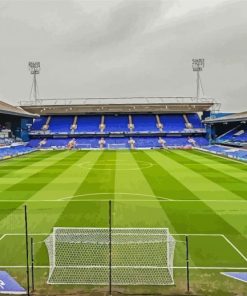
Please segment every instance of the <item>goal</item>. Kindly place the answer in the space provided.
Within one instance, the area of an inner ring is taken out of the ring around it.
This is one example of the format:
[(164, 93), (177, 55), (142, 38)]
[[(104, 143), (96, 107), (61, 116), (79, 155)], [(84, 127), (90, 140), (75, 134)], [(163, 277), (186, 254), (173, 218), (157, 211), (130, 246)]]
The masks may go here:
[(119, 149), (127, 149), (127, 145), (123, 143), (124, 144), (108, 144), (108, 149), (116, 150)]
[(80, 149), (87, 149), (85, 150), (90, 149), (91, 149), (91, 144), (76, 144), (75, 148)]
[(173, 259), (175, 247), (175, 241), (167, 228), (111, 228), (111, 232), (108, 228), (53, 228), (53, 232), (45, 241), (48, 250), (50, 266), (48, 284), (75, 284), (98, 285), (107, 285), (110, 279), (113, 285), (170, 285), (174, 284), (173, 273)]

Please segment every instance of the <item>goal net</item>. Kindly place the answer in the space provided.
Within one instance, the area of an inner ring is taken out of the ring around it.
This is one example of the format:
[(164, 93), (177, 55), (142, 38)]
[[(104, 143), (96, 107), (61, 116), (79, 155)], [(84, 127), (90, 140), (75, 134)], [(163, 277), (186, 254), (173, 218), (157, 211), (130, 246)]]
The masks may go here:
[(122, 143), (124, 144), (108, 144), (108, 149), (114, 149), (112, 150), (123, 149), (127, 149), (128, 148), (126, 144)]
[(91, 149), (91, 144), (76, 144), (75, 148), (80, 149)]
[(52, 233), (45, 241), (48, 250), (50, 266), (48, 284), (75, 284), (108, 285), (110, 278), (113, 285), (170, 285), (174, 284), (173, 275), (173, 260), (175, 245), (175, 241), (167, 228), (112, 228), (110, 233), (109, 228), (54, 228)]

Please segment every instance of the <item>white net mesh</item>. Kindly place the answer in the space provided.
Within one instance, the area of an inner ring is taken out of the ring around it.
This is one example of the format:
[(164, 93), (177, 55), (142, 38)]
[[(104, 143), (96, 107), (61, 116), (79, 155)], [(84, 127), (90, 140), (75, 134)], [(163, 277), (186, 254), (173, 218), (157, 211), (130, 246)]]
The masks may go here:
[(116, 149), (127, 149), (128, 147), (128, 145), (123, 143), (124, 144), (108, 144), (107, 148), (108, 146), (108, 149), (118, 150)]
[[(111, 269), (111, 279), (113, 285), (169, 285), (174, 283), (173, 278), (173, 257), (175, 246), (175, 240), (169, 233), (169, 229), (161, 228), (112, 228), (111, 237), (111, 258), (112, 262)], [(108, 228), (54, 228), (53, 233), (45, 240), (48, 251), (50, 264), (50, 269), (48, 283), (53, 284), (80, 284), (107, 285), (109, 281), (110, 237)]]
[(91, 147), (92, 149), (91, 144), (76, 144), (75, 148), (76, 147), (78, 149), (91, 149)]

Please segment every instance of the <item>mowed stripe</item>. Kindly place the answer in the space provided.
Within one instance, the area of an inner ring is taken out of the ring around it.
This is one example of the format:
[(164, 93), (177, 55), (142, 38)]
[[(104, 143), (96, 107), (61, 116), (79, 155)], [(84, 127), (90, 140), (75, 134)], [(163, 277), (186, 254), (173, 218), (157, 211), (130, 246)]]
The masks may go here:
[[(45, 166), (45, 168), (41, 169), (37, 172), (35, 168), (35, 173), (23, 180), (17, 183), (10, 186), (5, 190), (1, 192), (0, 197), (1, 195), (1, 200), (7, 200), (12, 201), (12, 203), (6, 202), (1, 202), (1, 207), (2, 211), (1, 212), (0, 221), (6, 217), (6, 216), (11, 215), (10, 219), (12, 220), (13, 212), (17, 209), (33, 195), (44, 187), (56, 177), (63, 172), (65, 166), (59, 166), (59, 164), (65, 164), (67, 160), (67, 163), (68, 168), (72, 162), (77, 160), (73, 157), (76, 155), (76, 152), (67, 152), (61, 153), (59, 158), (57, 157), (51, 157), (50, 165)], [(18, 226), (17, 222), (16, 224), (17, 228)], [(13, 201), (17, 200), (16, 202)]]
[(14, 168), (7, 175), (0, 178), (0, 198), (1, 196), (1, 192), (5, 190), (15, 184), (19, 183), (35, 174), (40, 172), (40, 170), (44, 169), (49, 166), (52, 170), (53, 163), (54, 164), (61, 159), (63, 159), (68, 153), (69, 152), (54, 151), (56, 152), (51, 152), (47, 154), (45, 158), (41, 159), (36, 159), (26, 166), (20, 169)]
[(117, 152), (116, 165), (115, 190), (114, 211), (113, 213), (114, 217), (114, 227), (168, 227), (172, 231), (174, 230), (168, 218), (162, 209), (153, 192), (145, 178), (142, 172), (147, 167), (145, 163), (141, 162), (138, 164), (133, 156), (133, 153), (128, 151), (124, 152)]
[(1, 160), (0, 163), (0, 178), (12, 173), (13, 175), (13, 171), (19, 170), (25, 168), (29, 165), (34, 163), (35, 162), (39, 161), (44, 160), (44, 158), (50, 154), (50, 152), (38, 151), (40, 152), (34, 152), (30, 154), (19, 156), (11, 159), (5, 160)]
[[(19, 178), (19, 182), (15, 182), (15, 179), (5, 184), (1, 184), (0, 194), (0, 198), (6, 200), (21, 200), (21, 199), (25, 200), (29, 199), (32, 195), (46, 185), (59, 174), (62, 173), (66, 165), (69, 166), (71, 162), (74, 158), (74, 152), (69, 151), (54, 155), (53, 155), (47, 159), (41, 165), (33, 167), (31, 164), (29, 167), (30, 172), (29, 173), (25, 172), (23, 178)], [(30, 167), (32, 167), (32, 170), (30, 170)]]
[[(98, 151), (94, 151), (87, 153), (78, 154), (77, 161), (73, 164), (41, 191), (36, 194), (33, 198), (35, 199), (40, 197), (49, 192), (54, 192), (55, 196), (54, 197), (58, 199), (65, 198), (64, 201), (56, 201), (47, 203), (31, 203), (29, 207), (29, 218), (32, 222), (31, 232), (38, 233), (51, 233), (54, 226), (70, 226), (74, 219), (76, 214), (73, 210), (68, 214), (68, 205), (71, 199), (76, 198), (75, 196), (79, 186), (87, 178), (90, 168), (83, 168), (80, 164), (87, 162), (94, 164), (96, 163), (102, 152)], [(38, 260), (37, 264), (43, 264), (47, 265), (46, 249), (43, 243), (36, 246), (36, 252)], [(83, 202), (77, 204), (77, 213), (83, 210)], [(67, 183), (69, 179), (72, 183)], [(84, 218), (80, 216), (80, 221)], [(61, 225), (61, 221), (66, 224)], [(39, 236), (37, 239), (40, 240)]]
[[(171, 155), (171, 159), (178, 160), (182, 164), (189, 168), (193, 171), (201, 175), (211, 181), (214, 182), (223, 188), (247, 200), (246, 191), (247, 193), (247, 176), (246, 172), (237, 169), (233, 167), (231, 172), (231, 166), (224, 164), (219, 164), (218, 168), (218, 162), (213, 160), (210, 161), (210, 164), (208, 164), (208, 160), (203, 157), (203, 155), (199, 156), (187, 151), (174, 151)], [(237, 176), (238, 178), (234, 177)]]
[[(144, 160), (136, 160), (134, 155), (141, 152), (135, 152), (125, 151), (123, 152), (117, 152), (115, 187), (115, 195), (113, 211), (113, 223), (114, 227), (125, 227), (156, 228), (154, 227), (168, 228), (171, 233), (177, 233), (173, 226), (173, 225), (163, 209), (159, 201), (156, 197), (154, 192), (147, 181), (143, 173), (144, 171), (149, 170), (152, 165), (151, 163)], [(179, 266), (184, 265), (184, 253), (185, 255), (184, 243), (180, 243), (181, 236), (174, 236), (177, 241), (175, 260), (175, 265)], [(191, 265), (195, 265), (191, 257), (190, 261)]]
[[(84, 170), (89, 170), (86, 178), (82, 180), (75, 193), (74, 196), (64, 209), (56, 223), (55, 226), (60, 227), (108, 227), (108, 200), (114, 197), (115, 171), (115, 164), (116, 152), (103, 152), (95, 163), (85, 163), (85, 167)], [(90, 153), (98, 153), (93, 151)], [(103, 196), (102, 193), (106, 193)]]
[[(185, 163), (192, 162), (190, 163), (194, 164), (194, 156), (197, 163), (194, 167), (193, 165), (194, 169), (200, 167), (200, 163), (204, 164), (204, 169), (200, 170), (196, 169), (202, 174), (207, 174), (206, 170), (212, 175), (210, 179), (214, 177), (215, 182), (219, 183), (222, 186), (230, 187), (228, 189), (239, 195), (246, 200), (247, 184), (245, 181), (247, 177), (247, 171), (240, 170), (240, 166), (235, 166), (234, 162), (229, 160), (226, 163), (225, 159), (223, 163), (217, 161), (221, 158), (214, 157), (208, 158), (206, 154), (194, 150), (192, 151), (175, 151), (175, 153), (183, 156), (189, 160)], [(224, 203), (220, 202), (214, 202), (213, 206), (216, 213), (222, 217), (226, 221), (238, 230), (243, 236), (247, 237), (247, 222), (246, 218), (247, 212), (247, 202), (240, 204), (236, 202), (230, 202)], [(225, 174), (230, 170), (232, 174), (232, 172), (237, 171), (236, 173), (240, 171), (242, 182), (239, 180)], [(205, 162), (207, 165), (210, 161), (210, 166), (205, 165)], [(213, 169), (217, 167), (217, 170)], [(182, 160), (184, 164), (184, 160), (182, 159)], [(223, 177), (224, 183), (222, 180)], [(181, 161), (181, 157), (179, 160)], [(221, 172), (220, 167), (222, 170)]]
[[(191, 165), (190, 160), (185, 160), (182, 156), (178, 155), (174, 151), (164, 152), (157, 152), (154, 154), (150, 154), (150, 156), (155, 156), (155, 160), (158, 161), (164, 160), (161, 164), (163, 168), (169, 170), (169, 173), (197, 196), (198, 198), (208, 200), (212, 199), (213, 200), (218, 199), (227, 200), (225, 199), (234, 200), (241, 200), (241, 197), (237, 194), (230, 191), (221, 183), (217, 181), (220, 177), (220, 173), (216, 172), (213, 178), (207, 178), (210, 174), (211, 169), (206, 167), (201, 169), (201, 165), (196, 163), (194, 166)], [(165, 160), (165, 166), (163, 165)]]
[[(179, 156), (181, 154), (185, 157), (189, 159), (200, 163), (218, 172), (222, 173), (239, 180), (244, 183), (247, 183), (247, 175), (246, 173), (247, 171), (241, 170), (240, 166), (238, 167), (235, 166), (233, 161), (229, 159), (228, 163), (222, 163), (218, 161), (221, 158), (217, 157), (207, 157), (207, 154), (196, 150), (184, 151), (177, 150), (176, 152)], [(243, 166), (247, 167), (244, 163)], [(182, 152), (186, 152), (187, 153), (182, 153)]]
[(75, 192), (80, 184), (86, 176), (89, 170), (84, 170), (81, 163), (89, 161), (93, 163), (99, 158), (100, 152), (94, 153), (89, 152), (85, 151), (77, 151), (69, 160), (64, 166), (60, 167), (62, 173), (59, 174), (40, 190), (35, 193), (29, 200), (31, 201), (36, 200), (52, 200), (56, 201), (65, 199), (65, 202), (69, 200), (70, 197), (73, 198)]
[[(246, 255), (246, 240), (235, 225), (233, 225), (217, 212), (217, 208), (215, 207), (215, 203), (210, 202), (210, 198), (209, 201), (205, 201), (200, 203), (194, 202), (167, 202), (169, 203), (164, 202), (164, 207), (172, 222), (172, 216), (174, 216), (174, 222), (180, 230), (179, 232), (185, 233), (189, 231), (192, 233), (217, 233), (229, 235), (229, 238), (233, 240)], [(205, 182), (205, 178), (198, 173), (194, 172), (171, 157), (172, 152), (162, 153), (155, 151), (145, 152), (154, 161), (160, 165), (163, 170), (168, 170), (171, 175), (185, 186), (192, 196), (202, 199), (202, 195), (198, 189), (201, 185), (203, 188), (203, 193), (207, 186), (210, 188), (212, 182), (208, 180), (208, 186)], [(151, 181), (153, 175), (149, 175), (149, 180)], [(166, 185), (169, 186), (169, 180), (166, 180)], [(209, 195), (214, 193), (207, 192)], [(203, 178), (203, 182), (201, 182), (201, 178)], [(191, 176), (188, 178), (184, 176)]]

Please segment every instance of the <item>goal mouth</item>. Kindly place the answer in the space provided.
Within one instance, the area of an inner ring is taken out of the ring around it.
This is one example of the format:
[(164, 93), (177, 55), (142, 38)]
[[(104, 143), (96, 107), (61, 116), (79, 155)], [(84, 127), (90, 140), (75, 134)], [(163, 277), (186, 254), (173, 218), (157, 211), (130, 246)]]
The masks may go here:
[(175, 245), (175, 240), (169, 232), (168, 228), (112, 228), (111, 230), (108, 228), (58, 228), (53, 228), (53, 232), (45, 241), (48, 250), (50, 265), (50, 269), (48, 281), (49, 284), (62, 284), (105, 285), (109, 283), (110, 278), (113, 285), (173, 285), (173, 261)]
[(126, 143), (127, 144), (121, 143), (123, 144), (108, 144), (107, 147), (109, 150), (118, 150), (125, 149), (129, 149), (129, 145)]
[(92, 148), (91, 144), (76, 144), (75, 147), (76, 149), (81, 150), (90, 150)]

